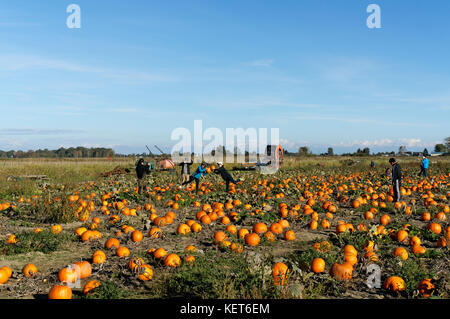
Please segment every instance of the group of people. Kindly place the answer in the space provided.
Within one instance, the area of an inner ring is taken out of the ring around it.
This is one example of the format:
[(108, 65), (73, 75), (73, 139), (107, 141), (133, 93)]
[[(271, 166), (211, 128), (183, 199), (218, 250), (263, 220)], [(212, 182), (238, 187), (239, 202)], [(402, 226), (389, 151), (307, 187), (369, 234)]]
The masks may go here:
[[(190, 183), (195, 181), (196, 187), (196, 192), (198, 195), (199, 186), (201, 177), (207, 174), (206, 168), (207, 164), (203, 162), (199, 165), (194, 173), (190, 176), (190, 166), (194, 163), (190, 162), (183, 162), (179, 164), (182, 168), (181, 167), (182, 179), (182, 187)], [(220, 175), (224, 181), (226, 186), (226, 192), (229, 192), (229, 187), (230, 183), (236, 184), (240, 182), (240, 180), (235, 180), (231, 175), (225, 168), (222, 162), (217, 162), (218, 168), (213, 170), (213, 172)]]
[[(392, 184), (394, 195), (394, 202), (396, 202), (400, 200), (400, 196), (401, 192), (400, 191), (402, 174), (400, 165), (396, 162), (395, 158), (390, 158), (389, 161), (392, 167), (391, 172), (392, 180)], [(424, 175), (422, 176), (427, 177), (429, 165), (429, 159), (424, 155), (421, 162), (420, 167), (420, 171), (418, 175), (419, 176)], [(386, 175), (388, 175), (388, 170), (386, 170)]]
[[(207, 174), (207, 165), (204, 161), (200, 164), (192, 175), (190, 173), (190, 167), (194, 162), (183, 161), (178, 165), (181, 166), (181, 175), (182, 179), (181, 183), (182, 187), (195, 181), (196, 189), (196, 194), (198, 194), (200, 182), (200, 179)], [(400, 165), (396, 162), (395, 158), (390, 158), (389, 161), (392, 167), (391, 169), (392, 185), (394, 196), (394, 202), (400, 201), (401, 191), (400, 193), (402, 174)], [(138, 180), (138, 193), (140, 194), (146, 190), (145, 179), (145, 175), (150, 174), (150, 164), (145, 162), (142, 157), (137, 163), (136, 168), (136, 172)], [(225, 189), (228, 194), (230, 183), (236, 184), (240, 182), (240, 180), (235, 180), (229, 172), (225, 168), (222, 162), (217, 162), (218, 168), (213, 170), (214, 173), (219, 174), (225, 183)], [(421, 169), (418, 176), (424, 175), (426, 178), (429, 165), (429, 159), (424, 155), (421, 164)], [(371, 167), (375, 166), (373, 160), (371, 163)], [(386, 170), (386, 175), (389, 175), (389, 169)]]
[[(184, 186), (193, 182), (195, 182), (196, 186), (196, 192), (198, 195), (200, 180), (203, 176), (207, 174), (207, 170), (206, 169), (207, 165), (204, 161), (198, 166), (195, 172), (191, 176), (190, 171), (190, 167), (193, 163), (192, 161), (188, 162), (187, 161), (179, 163), (179, 166), (181, 166), (181, 185)], [(138, 182), (138, 193), (140, 194), (146, 190), (145, 180), (145, 176), (150, 173), (150, 167), (149, 163), (146, 163), (143, 158), (140, 158), (136, 165), (136, 171)], [(240, 182), (240, 180), (235, 180), (229, 172), (227, 171), (222, 162), (217, 162), (218, 168), (213, 170), (214, 173), (219, 174), (225, 183), (225, 190), (228, 194), (229, 191), (230, 183), (236, 184)]]

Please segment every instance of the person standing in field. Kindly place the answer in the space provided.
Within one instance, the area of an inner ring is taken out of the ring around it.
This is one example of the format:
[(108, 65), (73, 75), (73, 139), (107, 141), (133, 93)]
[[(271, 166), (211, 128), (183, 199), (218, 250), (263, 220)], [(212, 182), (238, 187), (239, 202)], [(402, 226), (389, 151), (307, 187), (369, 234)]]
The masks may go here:
[(182, 181), (180, 182), (184, 183), (187, 182), (190, 178), (190, 167), (193, 163), (192, 161), (188, 162), (186, 161), (184, 161), (180, 163), (179, 166), (181, 166), (181, 171)]
[(425, 178), (426, 176), (427, 178), (427, 172), (429, 165), (429, 161), (428, 159), (424, 154), (423, 159), (421, 162), (421, 169), (418, 175), (420, 175), (419, 176), (423, 174)]
[(226, 186), (226, 191), (228, 194), (229, 190), (229, 186), (230, 182), (234, 184), (235, 184), (241, 181), (239, 180), (234, 180), (230, 173), (224, 167), (222, 162), (217, 162), (218, 168), (214, 170), (214, 173), (219, 174), (220, 174), (222, 178), (225, 182)]
[(200, 179), (203, 175), (207, 174), (206, 169), (206, 164), (207, 163), (203, 162), (198, 167), (194, 173), (193, 175), (190, 175), (188, 180), (182, 183), (182, 186), (186, 185), (192, 182), (193, 181), (195, 181), (196, 185), (196, 194), (198, 194), (199, 185)]
[(150, 173), (150, 167), (148, 163), (145, 163), (144, 159), (141, 157), (138, 161), (136, 165), (136, 171), (138, 183), (138, 194), (139, 194), (143, 193), (141, 192), (146, 189), (145, 176)]
[(393, 202), (398, 202), (400, 199), (401, 191), (400, 193), (401, 183), (401, 168), (394, 158), (389, 158), (389, 162), (392, 166), (392, 185), (394, 194), (394, 198)]

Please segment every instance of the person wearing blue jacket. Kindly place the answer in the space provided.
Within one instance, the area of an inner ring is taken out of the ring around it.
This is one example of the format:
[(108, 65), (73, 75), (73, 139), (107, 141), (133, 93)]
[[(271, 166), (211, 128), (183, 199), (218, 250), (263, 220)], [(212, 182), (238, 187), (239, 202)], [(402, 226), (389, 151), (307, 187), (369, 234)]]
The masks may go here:
[(196, 185), (196, 194), (198, 194), (198, 191), (200, 179), (203, 175), (207, 174), (206, 169), (206, 163), (202, 162), (201, 165), (199, 165), (195, 172), (190, 176), (189, 180), (182, 183), (182, 187), (183, 186), (192, 182), (193, 181), (195, 181)]
[(419, 173), (419, 176), (423, 174), (426, 178), (427, 176), (427, 172), (429, 165), (429, 161), (427, 157), (425, 156), (423, 156), (423, 160), (421, 162), (421, 169)]

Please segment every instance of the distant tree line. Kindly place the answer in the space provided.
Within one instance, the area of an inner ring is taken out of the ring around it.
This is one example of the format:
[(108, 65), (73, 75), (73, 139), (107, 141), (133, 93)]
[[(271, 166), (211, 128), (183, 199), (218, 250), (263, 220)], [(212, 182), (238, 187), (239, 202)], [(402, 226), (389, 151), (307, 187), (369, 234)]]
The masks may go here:
[(15, 151), (14, 150), (8, 151), (4, 151), (0, 150), (0, 158), (94, 158), (111, 157), (115, 155), (115, 151), (110, 148), (93, 148), (77, 147), (75, 148), (71, 147), (69, 148), (60, 148), (56, 150), (40, 149), (36, 150), (22, 151), (21, 150)]

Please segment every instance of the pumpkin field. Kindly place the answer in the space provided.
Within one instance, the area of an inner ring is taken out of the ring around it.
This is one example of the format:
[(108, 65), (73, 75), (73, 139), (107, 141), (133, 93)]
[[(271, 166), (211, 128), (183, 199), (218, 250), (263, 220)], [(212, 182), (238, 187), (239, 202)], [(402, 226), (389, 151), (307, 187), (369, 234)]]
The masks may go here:
[[(282, 168), (274, 175), (262, 175), (255, 171), (232, 171), (234, 164), (225, 164), (233, 176), (242, 180), (226, 193), (223, 181), (217, 174), (208, 174), (201, 179), (200, 192), (195, 195), (195, 183), (182, 188), (180, 172), (150, 172), (147, 192), (138, 195), (134, 159), (62, 160), (4, 160), (0, 162), (0, 299), (126, 299), (192, 297), (208, 299), (269, 299), (340, 298), (363, 299), (400, 298), (450, 298), (449, 242), (450, 238), (450, 159), (442, 156), (431, 159), (428, 178), (418, 176), (419, 159), (411, 157), (401, 157), (397, 159), (402, 168), (401, 202), (394, 203), (391, 182), (385, 171), (390, 166), (386, 157), (360, 157), (356, 160), (339, 156), (288, 157)], [(5, 181), (8, 175), (40, 174), (48, 176), (48, 180), (24, 180)], [(118, 166), (131, 168), (129, 173), (103, 177), (102, 173)], [(370, 160), (375, 160), (375, 168), (370, 168)]]

